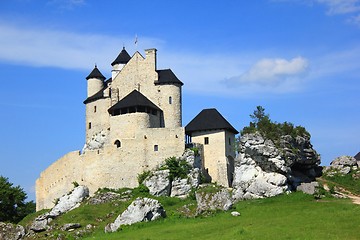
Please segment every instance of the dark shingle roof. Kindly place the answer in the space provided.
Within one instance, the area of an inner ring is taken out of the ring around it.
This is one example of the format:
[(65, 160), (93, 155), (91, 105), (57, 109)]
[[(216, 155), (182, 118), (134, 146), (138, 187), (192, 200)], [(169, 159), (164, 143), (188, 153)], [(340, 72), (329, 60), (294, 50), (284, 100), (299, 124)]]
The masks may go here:
[(109, 114), (110, 113), (115, 110), (120, 109), (131, 107), (139, 107), (137, 106), (145, 107), (149, 107), (153, 109), (160, 110), (162, 110), (158, 107), (152, 102), (142, 94), (136, 90), (133, 91), (122, 99), (117, 103), (108, 109)]
[(94, 70), (93, 68), (92, 72), (86, 77), (87, 80), (91, 78), (96, 78), (101, 80), (105, 80), (106, 79), (99, 70), (95, 64)]
[(205, 109), (200, 112), (191, 122), (186, 125), (185, 129), (186, 135), (190, 135), (194, 132), (200, 131), (215, 130), (222, 129), (227, 130), (235, 134), (239, 133), (219, 112), (214, 108), (210, 109)]
[(124, 64), (128, 63), (131, 58), (127, 51), (126, 52), (125, 48), (124, 46), (122, 50), (117, 57), (111, 64), (112, 66), (116, 64)]
[(104, 91), (107, 87), (108, 83), (112, 82), (112, 78), (110, 78), (104, 82), (104, 86), (103, 89), (102, 89), (98, 92), (91, 96), (86, 99), (83, 103), (86, 104), (97, 100), (100, 99), (104, 98), (104, 94), (103, 93)]
[(165, 69), (163, 70), (156, 70), (158, 74), (158, 80), (154, 82), (156, 83), (154, 84), (178, 84), (183, 85), (183, 84), (176, 76), (172, 71), (171, 69)]
[(353, 157), (358, 161), (360, 161), (360, 152), (358, 153)]

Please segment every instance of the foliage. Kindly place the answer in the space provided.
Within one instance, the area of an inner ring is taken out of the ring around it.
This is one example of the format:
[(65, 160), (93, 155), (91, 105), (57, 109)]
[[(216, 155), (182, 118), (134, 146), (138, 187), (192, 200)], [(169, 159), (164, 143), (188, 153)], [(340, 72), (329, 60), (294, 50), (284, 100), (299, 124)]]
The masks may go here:
[(137, 179), (139, 184), (142, 184), (146, 178), (150, 176), (151, 175), (151, 171), (144, 171), (143, 173), (139, 174), (138, 173)]
[(23, 189), (19, 186), (13, 186), (13, 184), (9, 182), (7, 177), (0, 176), (0, 222), (7, 222), (17, 223), (27, 215), (35, 211), (35, 204), (33, 201), (25, 202), (27, 196)]
[(265, 109), (261, 106), (257, 106), (255, 112), (249, 116), (253, 119), (248, 126), (243, 128), (241, 135), (258, 132), (267, 139), (271, 140), (277, 145), (279, 144), (281, 136), (288, 135), (292, 136), (294, 138), (297, 136), (306, 136), (310, 138), (310, 135), (303, 126), (295, 126), (291, 123), (287, 122), (281, 123), (273, 122), (268, 114), (265, 114)]
[(192, 150), (194, 152), (194, 156), (199, 156), (199, 148), (198, 147), (194, 147), (189, 149)]
[(170, 157), (165, 160), (165, 163), (162, 169), (170, 169), (169, 176), (170, 181), (174, 180), (176, 178), (186, 178), (191, 168), (191, 166), (187, 163), (185, 159), (182, 159), (174, 157)]

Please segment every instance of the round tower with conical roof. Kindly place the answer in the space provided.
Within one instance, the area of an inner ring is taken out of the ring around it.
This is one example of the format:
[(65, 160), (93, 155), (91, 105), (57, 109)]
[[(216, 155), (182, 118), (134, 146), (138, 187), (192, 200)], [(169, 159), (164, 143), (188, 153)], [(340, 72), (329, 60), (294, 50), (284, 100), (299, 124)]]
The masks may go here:
[(112, 71), (112, 78), (113, 80), (116, 76), (129, 61), (131, 58), (127, 51), (126, 52), (125, 48), (124, 46), (122, 50), (117, 57), (111, 64), (113, 68)]
[(90, 97), (94, 95), (104, 88), (104, 82), (105, 78), (99, 70), (95, 64), (95, 66), (91, 73), (86, 77), (87, 81), (87, 97)]

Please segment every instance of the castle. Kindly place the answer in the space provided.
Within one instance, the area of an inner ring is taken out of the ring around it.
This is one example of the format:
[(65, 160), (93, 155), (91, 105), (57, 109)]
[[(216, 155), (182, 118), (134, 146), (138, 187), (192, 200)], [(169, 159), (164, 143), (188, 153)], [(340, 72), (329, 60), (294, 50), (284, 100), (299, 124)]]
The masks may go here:
[(96, 66), (87, 77), (87, 97), (84, 102), (86, 109), (86, 142), (83, 150), (70, 152), (59, 159), (42, 172), (36, 182), (36, 210), (50, 208), (54, 205), (53, 201), (69, 191), (72, 187), (74, 182), (88, 186), (91, 194), (100, 188), (108, 188), (137, 187), (137, 175), (146, 170), (154, 169), (167, 158), (174, 156), (179, 157), (184, 153), (186, 143), (195, 143), (203, 145), (202, 159), (204, 168), (213, 181), (225, 186), (231, 186), (235, 154), (234, 147), (236, 131), (226, 119), (215, 109), (204, 109), (184, 128), (182, 124), (182, 88), (183, 84), (170, 69), (157, 70), (157, 49), (146, 49), (144, 58), (139, 52), (135, 52), (131, 58), (124, 47), (112, 64), (111, 78), (106, 79)]

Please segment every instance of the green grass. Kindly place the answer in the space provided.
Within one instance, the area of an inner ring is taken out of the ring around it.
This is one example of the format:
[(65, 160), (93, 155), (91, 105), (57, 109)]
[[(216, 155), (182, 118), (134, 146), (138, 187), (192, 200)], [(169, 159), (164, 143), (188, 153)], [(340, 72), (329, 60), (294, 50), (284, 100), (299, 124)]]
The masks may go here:
[[(118, 232), (106, 234), (100, 231), (95, 232), (94, 234), (85, 239), (189, 239), (359, 239), (360, 219), (360, 206), (352, 204), (348, 199), (337, 199), (327, 198), (317, 201), (312, 196), (299, 193), (294, 193), (289, 195), (284, 195), (272, 198), (266, 199), (243, 201), (236, 204), (234, 208), (241, 213), (241, 216), (235, 217), (231, 216), (230, 212), (219, 212), (208, 217), (184, 218), (171, 214), (165, 219), (153, 222), (141, 223), (130, 226), (124, 226)], [(175, 202), (170, 208), (172, 213), (179, 206), (179, 202)], [(163, 208), (167, 209), (166, 204)]]
[(346, 189), (346, 190), (350, 191), (355, 194), (360, 195), (360, 179), (354, 179), (353, 177), (353, 173), (352, 173), (344, 175), (336, 174), (333, 176), (332, 177), (324, 175), (324, 176), (321, 177), (326, 180), (331, 182), (333, 184), (341, 187)]

